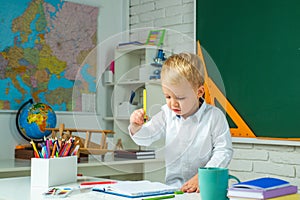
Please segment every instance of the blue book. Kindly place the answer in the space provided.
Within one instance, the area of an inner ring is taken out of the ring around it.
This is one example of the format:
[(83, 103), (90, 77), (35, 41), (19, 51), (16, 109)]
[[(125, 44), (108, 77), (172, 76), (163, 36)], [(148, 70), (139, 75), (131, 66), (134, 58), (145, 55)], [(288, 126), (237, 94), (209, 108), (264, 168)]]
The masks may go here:
[(290, 185), (290, 183), (284, 180), (278, 178), (266, 177), (262, 177), (264, 178), (260, 178), (243, 182), (242, 182), (235, 184), (232, 185), (232, 188), (245, 188), (254, 189), (269, 190), (277, 188), (284, 187)]

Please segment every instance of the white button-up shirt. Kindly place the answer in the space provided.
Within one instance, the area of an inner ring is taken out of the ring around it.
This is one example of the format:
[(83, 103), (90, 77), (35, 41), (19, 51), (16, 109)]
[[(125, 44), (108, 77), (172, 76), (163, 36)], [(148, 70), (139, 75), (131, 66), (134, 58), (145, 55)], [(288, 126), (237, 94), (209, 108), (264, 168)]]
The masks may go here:
[(162, 110), (151, 118), (153, 119), (148, 122), (135, 134), (131, 137), (137, 145), (148, 146), (153, 142), (165, 137), (165, 153), (166, 175), (166, 184), (176, 186), (180, 188), (183, 184), (197, 174), (199, 167), (227, 167), (232, 157), (233, 152), (232, 147), (232, 143), (228, 124), (225, 116), (219, 108), (203, 103), (197, 112), (185, 119), (182, 117), (178, 116), (167, 107), (167, 105), (162, 106)]

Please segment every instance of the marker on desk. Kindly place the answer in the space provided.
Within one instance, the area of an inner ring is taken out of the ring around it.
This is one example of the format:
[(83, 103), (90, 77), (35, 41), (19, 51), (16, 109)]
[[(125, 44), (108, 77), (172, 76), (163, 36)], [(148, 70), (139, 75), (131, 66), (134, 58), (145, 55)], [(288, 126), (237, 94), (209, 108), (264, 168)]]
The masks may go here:
[(81, 186), (85, 186), (98, 185), (113, 184), (118, 183), (115, 181), (90, 181), (88, 182), (83, 182), (79, 185)]
[(147, 93), (145, 88), (143, 91), (143, 103), (144, 117), (144, 124), (147, 120), (147, 116), (146, 114), (147, 106)]
[(184, 194), (184, 192), (180, 190), (176, 191), (175, 190), (174, 194)]
[(166, 196), (161, 196), (146, 198), (141, 199), (143, 200), (157, 200), (166, 199), (175, 198), (175, 195), (168, 195)]

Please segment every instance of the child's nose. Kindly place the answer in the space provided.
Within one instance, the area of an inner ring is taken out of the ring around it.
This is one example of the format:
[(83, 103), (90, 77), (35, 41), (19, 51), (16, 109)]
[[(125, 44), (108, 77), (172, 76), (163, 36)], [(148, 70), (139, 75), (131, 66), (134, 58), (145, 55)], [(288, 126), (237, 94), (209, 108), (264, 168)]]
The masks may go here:
[(178, 105), (178, 101), (176, 99), (172, 99), (171, 101), (171, 105), (175, 107), (179, 106)]

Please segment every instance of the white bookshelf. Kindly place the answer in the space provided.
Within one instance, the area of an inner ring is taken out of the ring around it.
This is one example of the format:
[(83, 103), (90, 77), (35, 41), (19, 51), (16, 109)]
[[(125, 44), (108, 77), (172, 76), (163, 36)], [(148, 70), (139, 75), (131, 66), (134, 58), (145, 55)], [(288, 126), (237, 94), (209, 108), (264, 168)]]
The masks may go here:
[[(162, 105), (165, 104), (165, 100), (161, 90), (160, 80), (150, 80), (149, 78), (157, 68), (151, 65), (154, 61), (154, 59), (157, 55), (158, 48), (155, 46), (145, 46), (125, 47), (115, 49), (115, 54), (114, 59), (115, 63), (114, 68), (114, 79), (113, 83), (106, 83), (107, 103), (107, 108), (105, 112), (105, 116), (103, 118), (106, 122), (106, 127), (115, 130), (114, 143), (121, 137), (124, 148), (137, 148), (137, 146), (133, 143), (128, 134), (128, 128), (130, 115), (134, 110), (142, 107), (142, 101), (143, 89), (146, 88), (147, 92), (147, 113), (150, 117), (157, 113)], [(133, 105), (129, 103), (132, 91), (136, 92), (133, 100)]]

